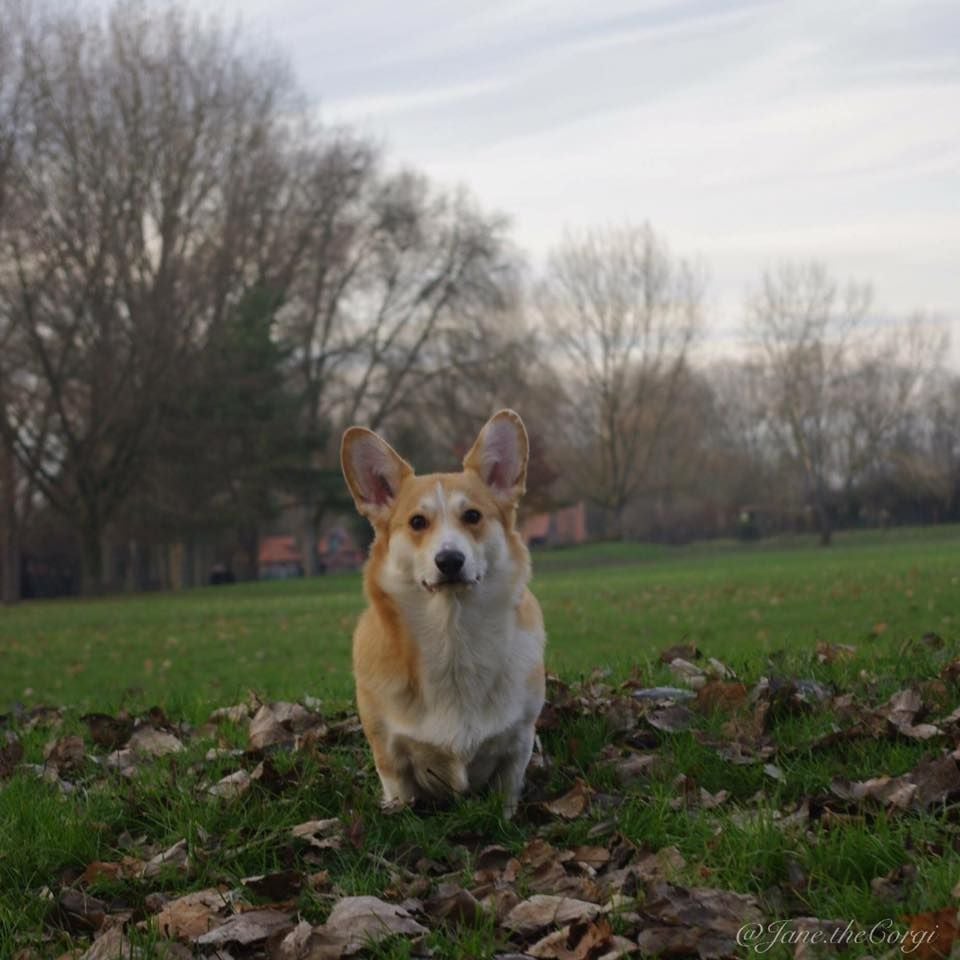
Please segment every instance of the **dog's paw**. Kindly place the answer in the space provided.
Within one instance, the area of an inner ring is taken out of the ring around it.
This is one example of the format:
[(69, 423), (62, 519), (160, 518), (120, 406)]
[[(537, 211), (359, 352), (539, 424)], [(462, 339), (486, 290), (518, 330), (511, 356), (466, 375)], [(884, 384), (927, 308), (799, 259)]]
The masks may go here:
[(394, 798), (390, 799), (383, 798), (380, 803), (381, 812), (385, 815), (393, 815), (413, 806), (413, 799)]

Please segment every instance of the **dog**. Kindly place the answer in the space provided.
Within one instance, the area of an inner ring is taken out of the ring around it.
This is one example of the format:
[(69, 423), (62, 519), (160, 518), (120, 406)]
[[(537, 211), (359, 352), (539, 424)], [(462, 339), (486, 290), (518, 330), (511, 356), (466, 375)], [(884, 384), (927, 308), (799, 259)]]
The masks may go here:
[(382, 786), (384, 805), (443, 798), (491, 788), (501, 794), (506, 818), (515, 813), (535, 739), (535, 727), (545, 696), (544, 627), (540, 606), (527, 586), (530, 576), (530, 555), (516, 527), (517, 506), (525, 490), (529, 444), (523, 421), (514, 411), (504, 409), (488, 420), (464, 459), (462, 472), (420, 475), (379, 436), (364, 427), (348, 427), (342, 438), (341, 463), (345, 479), (359, 512), (371, 522), (375, 535), (363, 572), (367, 604), (353, 635), (353, 665), (359, 716)]

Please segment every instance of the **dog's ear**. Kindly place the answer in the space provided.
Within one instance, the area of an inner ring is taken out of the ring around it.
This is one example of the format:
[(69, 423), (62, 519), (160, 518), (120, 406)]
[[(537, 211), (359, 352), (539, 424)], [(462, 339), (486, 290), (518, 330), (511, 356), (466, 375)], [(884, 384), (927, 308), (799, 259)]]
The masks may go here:
[(401, 483), (414, 472), (412, 467), (395, 452), (392, 447), (376, 434), (366, 428), (350, 427), (344, 433), (341, 446), (341, 464), (344, 476), (359, 512), (375, 524), (383, 522), (388, 518)]
[(529, 446), (527, 434), (520, 416), (512, 410), (505, 409), (496, 413), (484, 426), (463, 462), (464, 469), (476, 472), (484, 482), (498, 502), (515, 505), (525, 491), (525, 485)]

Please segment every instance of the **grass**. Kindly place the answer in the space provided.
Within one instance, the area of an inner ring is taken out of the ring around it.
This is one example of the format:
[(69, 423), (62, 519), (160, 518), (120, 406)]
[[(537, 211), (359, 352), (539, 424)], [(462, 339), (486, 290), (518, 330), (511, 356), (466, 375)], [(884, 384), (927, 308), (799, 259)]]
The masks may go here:
[[(647, 685), (677, 682), (656, 656), (663, 647), (688, 641), (732, 667), (748, 686), (764, 675), (812, 678), (875, 704), (912, 682), (934, 677), (960, 644), (960, 528), (844, 535), (826, 552), (806, 541), (745, 546), (729, 543), (666, 548), (621, 543), (535, 554), (535, 590), (544, 608), (549, 634), (549, 668), (569, 681), (608, 668), (614, 680), (636, 675)], [(287, 838), (291, 826), (308, 819), (336, 816), (359, 826), (359, 837), (324, 862), (340, 894), (382, 894), (391, 882), (390, 864), (411, 851), (448, 864), (491, 842), (520, 849), (535, 829), (528, 822), (503, 823), (493, 797), (468, 798), (441, 814), (381, 816), (373, 765), (347, 749), (275, 757), (280, 771), (293, 767), (296, 785), (276, 793), (259, 785), (234, 802), (213, 801), (201, 786), (238, 768), (235, 759), (204, 761), (209, 742), (197, 740), (182, 754), (159, 761), (137, 778), (92, 778), (68, 796), (27, 773), (0, 784), (0, 958), (48, 933), (38, 955), (55, 955), (75, 942), (44, 924), (50, 907), (41, 892), (72, 881), (93, 860), (119, 860), (130, 837), (163, 847), (186, 836), (194, 864), (189, 880), (165, 874), (148, 881), (98, 881), (91, 892), (140, 911), (150, 892), (194, 889), (303, 864)], [(734, 766), (688, 732), (667, 737), (651, 781), (626, 792), (611, 813), (616, 831), (651, 849), (675, 845), (686, 860), (682, 882), (756, 894), (772, 917), (798, 914), (865, 924), (946, 907), (960, 873), (960, 823), (954, 806), (901, 817), (878, 815), (811, 830), (784, 830), (777, 814), (826, 789), (837, 775), (853, 780), (904, 773), (943, 746), (905, 740), (856, 740), (817, 752), (808, 746), (837, 720), (815, 711), (776, 720), (783, 782), (773, 781), (759, 765)], [(61, 729), (25, 731), (15, 717), (7, 721), (23, 739), (26, 763), (41, 763), (44, 745), (55, 736), (87, 732), (79, 716), (89, 711), (139, 713), (158, 703), (171, 719), (200, 725), (213, 708), (237, 702), (252, 688), (268, 699), (320, 698), (331, 712), (350, 704), (349, 641), (354, 619), (362, 606), (358, 576), (344, 575), (299, 582), (245, 585), (170, 595), (28, 604), (0, 612), (0, 710), (46, 703), (66, 707)], [(598, 757), (612, 736), (602, 716), (572, 718), (544, 736), (545, 752), (557, 760), (545, 789), (560, 793), (580, 774), (602, 793), (620, 788)], [(509, 949), (491, 923), (465, 932), (430, 934), (435, 956), (484, 956)], [(706, 791), (729, 790), (731, 802), (715, 810), (673, 809), (678, 775), (690, 776)], [(907, 862), (916, 868), (915, 880), (899, 903), (873, 891), (870, 881)], [(552, 844), (580, 844), (611, 815), (600, 806), (586, 819), (555, 826)], [(856, 645), (854, 658), (823, 664), (813, 655), (817, 640)], [(322, 922), (330, 904), (307, 890), (297, 904), (306, 920)], [(244, 745), (246, 729), (231, 725), (219, 732), (221, 745)], [(407, 956), (408, 944), (388, 941), (375, 956)], [(943, 713), (957, 706), (957, 690), (943, 688)], [(720, 733), (724, 717), (706, 718), (704, 730)], [(787, 894), (790, 877), (804, 876), (802, 891)], [(930, 632), (942, 637), (942, 647), (921, 641)]]

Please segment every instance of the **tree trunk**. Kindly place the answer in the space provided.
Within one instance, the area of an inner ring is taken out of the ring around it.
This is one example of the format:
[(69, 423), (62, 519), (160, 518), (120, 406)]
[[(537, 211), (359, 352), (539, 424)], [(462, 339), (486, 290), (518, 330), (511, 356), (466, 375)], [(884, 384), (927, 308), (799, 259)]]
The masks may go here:
[(299, 524), (299, 534), (297, 538), (301, 548), (305, 576), (311, 577), (319, 575), (319, 559), (317, 550), (318, 540), (317, 532), (319, 528), (319, 518), (308, 508), (302, 508), (302, 513)]
[(829, 547), (832, 542), (833, 529), (828, 509), (823, 503), (817, 503), (817, 513), (819, 533), (819, 542), (821, 547)]
[(2, 535), (0, 563), (2, 570), (2, 585), (0, 585), (0, 603), (11, 604), (18, 602), (21, 595), (21, 584), (20, 580), (21, 568), (20, 529), (17, 506), (15, 465), (12, 452), (7, 444), (3, 443), (0, 447), (0, 490), (2, 494)]
[(83, 528), (81, 533), (82, 567), (81, 588), (83, 596), (96, 596), (102, 591), (104, 570), (102, 537), (98, 525), (91, 525)]

